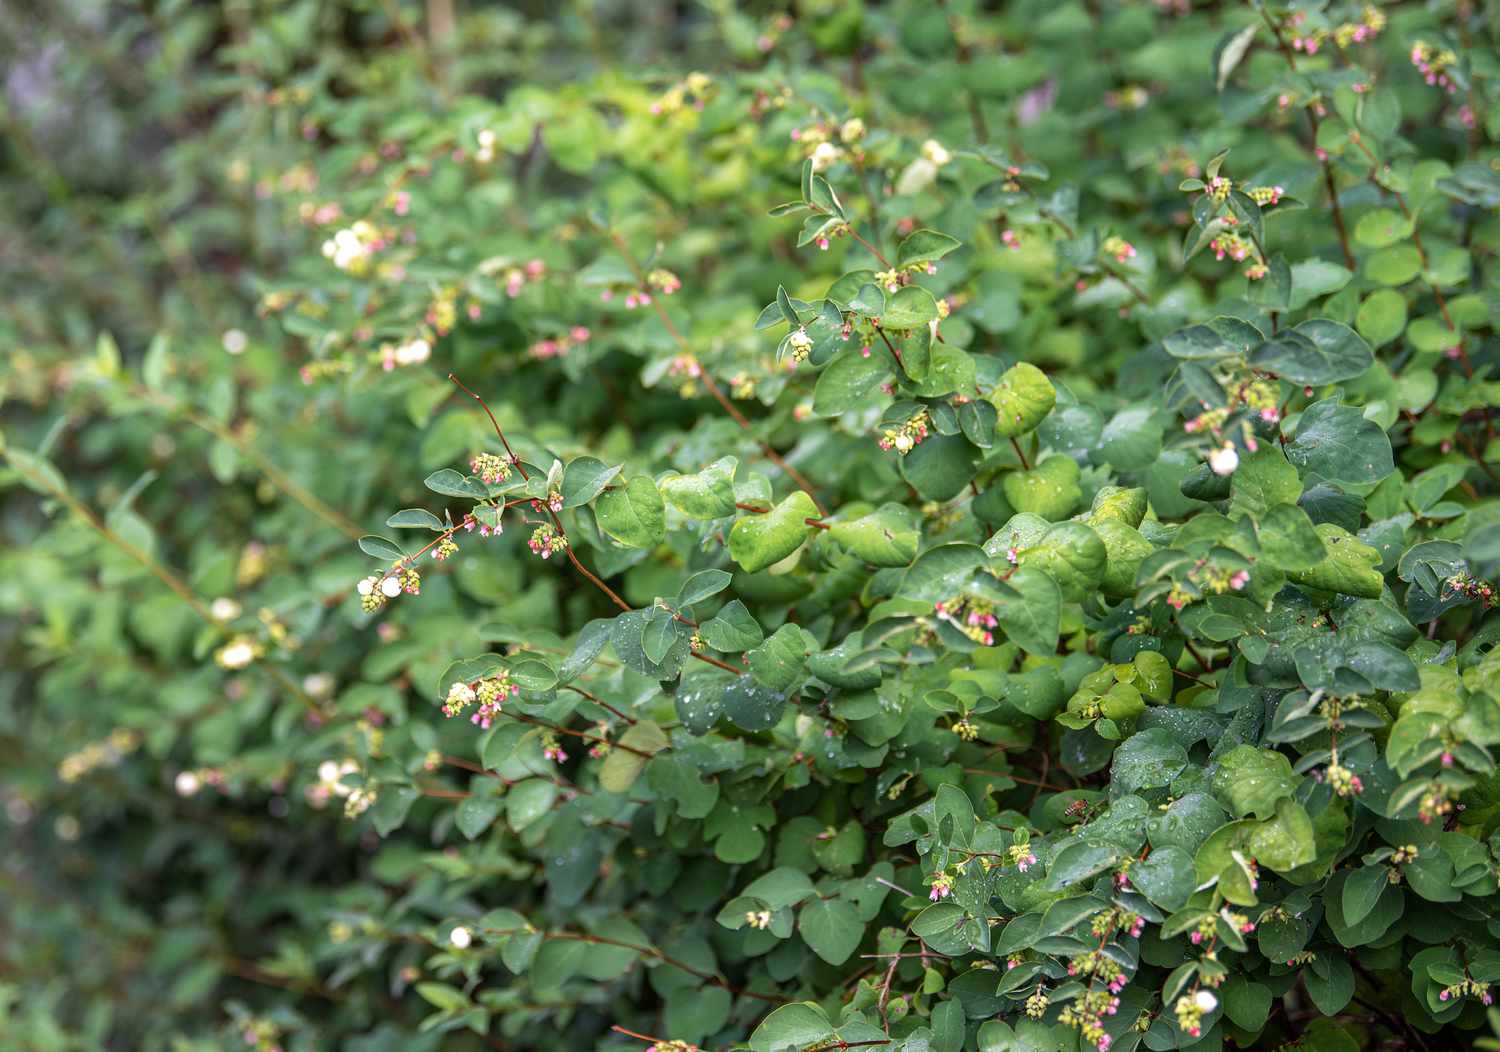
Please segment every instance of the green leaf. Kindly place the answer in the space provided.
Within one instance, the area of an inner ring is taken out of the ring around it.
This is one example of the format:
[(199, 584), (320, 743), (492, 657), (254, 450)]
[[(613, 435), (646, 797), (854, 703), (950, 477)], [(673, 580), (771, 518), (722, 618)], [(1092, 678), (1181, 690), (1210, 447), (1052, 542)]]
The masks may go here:
[(832, 523), (828, 532), (831, 539), (861, 560), (876, 566), (891, 567), (907, 567), (916, 556), (920, 534), (915, 524), (912, 512), (904, 506), (896, 503), (886, 503), (876, 510), (851, 521)]
[(1236, 818), (1251, 815), (1265, 820), (1274, 817), (1278, 802), (1293, 795), (1302, 779), (1293, 773), (1290, 762), (1283, 754), (1269, 749), (1260, 749), (1250, 745), (1239, 745), (1222, 756), (1213, 777), (1213, 792)]
[(1301, 384), (1317, 386), (1353, 379), (1363, 374), (1373, 362), (1373, 354), (1364, 339), (1346, 325), (1320, 318), (1306, 321), (1266, 342), (1251, 353), (1249, 361), (1253, 367), (1278, 374), (1285, 379)]
[(1398, 338), (1407, 325), (1407, 308), (1405, 298), (1400, 293), (1390, 289), (1380, 289), (1365, 297), (1356, 314), (1355, 326), (1358, 332), (1373, 346), (1377, 347)]
[(1303, 509), (1294, 504), (1283, 503), (1274, 506), (1263, 515), (1257, 525), (1262, 555), (1271, 566), (1282, 571), (1306, 571), (1326, 558), (1326, 549), (1311, 520)]
[(763, 875), (744, 888), (741, 893), (745, 897), (757, 898), (766, 903), (768, 907), (774, 910), (791, 907), (815, 895), (816, 891), (808, 876), (800, 870), (786, 866), (781, 866)]
[(595, 504), (596, 517), (601, 530), (628, 547), (649, 548), (661, 543), (665, 537), (665, 519), (663, 499), (654, 482), (646, 475), (637, 475), (623, 487), (600, 493)]
[(898, 246), (896, 263), (898, 268), (904, 268), (916, 263), (935, 262), (961, 246), (961, 242), (946, 234), (922, 227), (909, 235)]
[(599, 786), (610, 793), (627, 793), (641, 773), (650, 757), (668, 747), (668, 738), (657, 724), (648, 720), (641, 720), (629, 727), (620, 737), (605, 757), (599, 772)]
[(385, 561), (394, 562), (405, 558), (405, 552), (394, 542), (378, 535), (366, 535), (359, 538), (358, 545), (363, 552), (371, 557)]
[(1343, 885), (1341, 903), (1344, 920), (1349, 925), (1357, 924), (1369, 915), (1375, 908), (1389, 884), (1386, 868), (1382, 866), (1367, 865), (1351, 871)]
[(390, 516), (386, 522), (386, 527), (397, 528), (424, 528), (436, 531), (441, 531), (445, 528), (443, 522), (430, 512), (422, 509), (404, 509)]
[(678, 610), (690, 606), (714, 595), (729, 587), (733, 576), (723, 570), (709, 569), (693, 574), (680, 588), (673, 604)]
[(955, 543), (937, 546), (921, 554), (903, 576), (896, 594), (905, 598), (930, 602), (948, 599), (957, 594), (974, 572), (987, 565), (988, 560), (984, 550), (975, 544)]
[(610, 467), (596, 458), (584, 456), (569, 462), (564, 471), (561, 489), (564, 509), (583, 505), (597, 497), (617, 474), (622, 470), (621, 466)]
[(1365, 418), (1359, 409), (1339, 403), (1336, 397), (1312, 404), (1299, 416), (1295, 441), (1285, 448), (1287, 459), (1302, 472), (1315, 474), (1327, 481), (1360, 485), (1378, 483), (1395, 469), (1390, 439), (1379, 425)]
[(1124, 856), (1120, 848), (1114, 844), (1084, 841), (1071, 844), (1063, 848), (1052, 861), (1044, 887), (1050, 891), (1059, 891), (1069, 888), (1118, 865)]
[(1324, 559), (1307, 570), (1290, 572), (1288, 576), (1293, 582), (1322, 590), (1371, 599), (1381, 598), (1384, 581), (1379, 569), (1382, 560), (1378, 550), (1360, 541), (1341, 527), (1332, 523), (1320, 523), (1315, 527), (1327, 553)]
[(560, 794), (558, 787), (549, 781), (541, 779), (528, 779), (512, 787), (505, 796), (507, 822), (516, 833), (524, 830), (549, 813)]
[(1258, 328), (1238, 318), (1227, 316), (1218, 316), (1207, 322), (1175, 331), (1162, 339), (1162, 346), (1173, 357), (1188, 360), (1210, 360), (1246, 355), (1266, 339)]
[(427, 488), (433, 491), (444, 495), (464, 498), (483, 499), (488, 496), (488, 488), (479, 480), (467, 477), (455, 470), (445, 468), (431, 474), (423, 481)]
[(1365, 276), (1374, 283), (1387, 286), (1403, 285), (1417, 277), (1422, 267), (1421, 254), (1413, 244), (1402, 243), (1385, 248), (1374, 253), (1364, 261)]
[(770, 1013), (756, 1028), (751, 1035), (748, 1043), (753, 1052), (786, 1052), (790, 1049), (798, 1052), (824, 1042), (834, 1034), (834, 1027), (820, 1006), (810, 1000), (782, 1005)]
[(733, 515), (735, 511), (735, 495), (733, 479), (738, 462), (736, 457), (723, 457), (694, 475), (670, 475), (662, 478), (658, 485), (662, 495), (687, 517), (698, 519), (713, 519)]
[(1019, 512), (1034, 514), (1050, 521), (1060, 521), (1073, 512), (1082, 501), (1083, 495), (1080, 483), (1081, 471), (1077, 462), (1065, 454), (1054, 454), (1029, 471), (1015, 471), (1003, 479), (1002, 488), (1007, 500)]
[(994, 614), (1007, 638), (1032, 655), (1047, 656), (1055, 653), (1060, 634), (1062, 598), (1058, 584), (1047, 574), (1035, 569), (1019, 568), (1012, 574), (998, 594), (987, 593), (994, 604)]
[(505, 803), (505, 798), (497, 796), (471, 796), (459, 803), (455, 813), (455, 825), (466, 838), (473, 840), (485, 831), (493, 822), (500, 812)]
[(1017, 437), (1031, 431), (1049, 414), (1056, 402), (1056, 391), (1051, 382), (1041, 370), (1028, 362), (1021, 362), (1007, 370), (999, 379), (993, 389), (985, 396), (996, 408), (998, 416), (995, 427), (996, 434), (1003, 438)]
[(882, 328), (893, 330), (904, 330), (926, 325), (930, 322), (938, 320), (939, 316), (937, 305), (932, 293), (918, 285), (907, 285), (888, 297), (884, 314), (881, 318)]
[(748, 514), (737, 520), (731, 530), (728, 545), (731, 558), (748, 572), (753, 573), (778, 563), (796, 551), (815, 529), (805, 520), (819, 516), (817, 507), (805, 492), (798, 490), (765, 514)]
[(819, 375), (814, 389), (813, 408), (816, 414), (822, 416), (835, 416), (853, 409), (873, 404), (872, 396), (878, 392), (881, 385), (893, 376), (889, 355), (872, 354), (865, 358), (856, 348), (851, 348), (835, 358)]
[(1296, 469), (1275, 445), (1267, 445), (1242, 459), (1231, 480), (1231, 513), (1236, 516), (1247, 515), (1253, 520), (1263, 517), (1275, 506), (1281, 504), (1295, 504), (1303, 492), (1303, 485)]
[(1115, 752), (1111, 767), (1112, 791), (1127, 793), (1169, 785), (1174, 778), (1186, 768), (1188, 761), (1186, 750), (1164, 728), (1154, 727), (1133, 734)]
[(864, 933), (864, 926), (853, 906), (840, 898), (811, 901), (799, 911), (797, 926), (798, 933), (819, 958), (831, 965), (839, 966), (849, 959), (862, 941)]
[(735, 599), (726, 604), (715, 617), (699, 625), (699, 634), (710, 648), (726, 653), (732, 653), (746, 650), (760, 643), (764, 636), (762, 628), (739, 599)]
[(807, 655), (816, 645), (801, 628), (793, 624), (784, 624), (759, 646), (745, 653), (752, 674), (757, 681), (777, 691), (786, 691), (802, 677)]

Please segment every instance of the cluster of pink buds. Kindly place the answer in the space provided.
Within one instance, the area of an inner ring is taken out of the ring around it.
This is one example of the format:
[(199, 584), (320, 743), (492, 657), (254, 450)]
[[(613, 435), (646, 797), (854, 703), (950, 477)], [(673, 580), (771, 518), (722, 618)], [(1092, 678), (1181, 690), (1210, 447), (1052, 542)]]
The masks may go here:
[(998, 618), (993, 614), (993, 605), (971, 596), (961, 596), (956, 598), (935, 603), (935, 613), (939, 619), (951, 624), (977, 643), (987, 646), (994, 645), (993, 629), (998, 628)]
[(1455, 804), (1451, 798), (1452, 790), (1438, 782), (1434, 782), (1429, 790), (1420, 798), (1418, 808), (1418, 819), (1425, 825), (1429, 825), (1436, 820), (1444, 819), (1454, 811)]
[(1030, 847), (1029, 842), (1020, 842), (1012, 845), (1008, 850), (1009, 863), (1016, 866), (1019, 871), (1023, 873), (1038, 862), (1038, 858)]
[(556, 337), (545, 338), (532, 345), (529, 350), (531, 357), (541, 360), (564, 356), (574, 347), (587, 342), (591, 336), (590, 330), (585, 326), (579, 325), (569, 329), (567, 333)]
[(1221, 912), (1221, 916), (1230, 927), (1241, 934), (1252, 934), (1256, 929), (1256, 923), (1243, 914), (1229, 911), (1226, 906)]
[(519, 686), (512, 682), (508, 670), (500, 670), (492, 675), (473, 682), (458, 681), (452, 684), (442, 706), (443, 712), (450, 717), (460, 716), (471, 704), (477, 702), (478, 706), (470, 716), (470, 722), (484, 729), (489, 729), (494, 718), (500, 714), (504, 701), (521, 693)]
[(257, 1052), (282, 1052), (283, 1047), (280, 1038), (280, 1028), (272, 1021), (265, 1019), (249, 1019), (242, 1025), (241, 1038), (246, 1045), (250, 1046)]
[(533, 259), (519, 267), (511, 266), (503, 272), (505, 294), (511, 298), (517, 298), (528, 283), (538, 282), (546, 276), (547, 270), (546, 265), (541, 259)]
[(1410, 55), (1411, 61), (1428, 85), (1441, 87), (1445, 92), (1452, 94), (1456, 91), (1456, 85), (1448, 72), (1457, 60), (1453, 50), (1436, 48), (1424, 42), (1420, 41), (1413, 45)]
[(555, 735), (546, 732), (541, 739), (543, 758), (558, 764), (565, 762), (568, 758), (568, 754), (562, 749)]
[(1227, 199), (1234, 186), (1232, 180), (1222, 176), (1216, 175), (1207, 181), (1206, 192), (1214, 201), (1222, 202)]
[(412, 366), (426, 362), (430, 358), (432, 349), (430, 341), (423, 337), (418, 337), (398, 345), (384, 344), (379, 351), (382, 370), (388, 372), (400, 367)]
[(1001, 241), (1006, 248), (1012, 250), (1016, 250), (1020, 248), (1021, 244), (1020, 236), (1012, 229), (1006, 228), (1001, 232)]
[(903, 456), (929, 436), (931, 421), (928, 411), (924, 408), (897, 428), (886, 429), (877, 441), (879, 448), (886, 451), (894, 449)]
[(588, 751), (589, 756), (596, 759), (601, 759), (611, 751), (611, 745), (607, 740), (610, 730), (609, 722), (601, 720), (595, 723), (595, 735), (601, 739), (591, 745)]
[(1136, 257), (1137, 251), (1131, 243), (1118, 236), (1111, 236), (1105, 240), (1101, 246), (1104, 253), (1112, 257), (1119, 263), (1124, 263)]
[(1227, 257), (1236, 262), (1241, 262), (1249, 257), (1253, 248), (1253, 244), (1235, 232), (1225, 232), (1217, 235), (1211, 240), (1209, 246), (1215, 256), (1216, 260), (1222, 261)]
[(932, 902), (940, 901), (950, 896), (952, 892), (952, 878), (944, 871), (939, 871), (931, 876), (927, 881), (931, 886), (929, 897)]
[(496, 454), (484, 452), (473, 455), (469, 463), (471, 472), (487, 485), (496, 485), (504, 482), (509, 478), (512, 468), (511, 460)]
[(531, 503), (532, 508), (539, 512), (546, 510), (554, 513), (561, 512), (564, 506), (564, 497), (560, 490), (553, 488), (548, 491), (546, 499), (534, 499)]
[(1326, 780), (1329, 785), (1338, 796), (1345, 797), (1362, 793), (1364, 787), (1361, 779), (1351, 771), (1335, 761), (1329, 764), (1323, 773), (1322, 780)]
[(1300, 28), (1306, 23), (1306, 14), (1302, 12), (1294, 13), (1288, 21), (1293, 33), (1291, 44), (1294, 50), (1311, 55), (1317, 54), (1324, 44), (1331, 39), (1339, 49), (1372, 41), (1386, 26), (1386, 15), (1373, 6), (1366, 5), (1359, 20), (1341, 23), (1331, 30), (1319, 27), (1306, 30)]
[(432, 551), (432, 558), (437, 561), (445, 561), (460, 550), (452, 538), (452, 534), (448, 533), (435, 545)]
[(652, 115), (657, 116), (674, 113), (686, 108), (701, 110), (714, 88), (711, 78), (706, 74), (694, 71), (678, 83), (670, 87), (659, 97), (651, 103), (649, 108)]
[(1283, 187), (1276, 185), (1274, 186), (1260, 186), (1249, 189), (1246, 193), (1261, 207), (1273, 206), (1278, 204), (1285, 191)]
[(1103, 1021), (1105, 1017), (1116, 1015), (1120, 999), (1109, 991), (1091, 989), (1079, 995), (1060, 1013), (1058, 1021), (1063, 1025), (1079, 1030), (1082, 1042), (1093, 1045), (1099, 1052), (1107, 1052), (1113, 1040), (1104, 1030)]
[(564, 551), (568, 545), (567, 538), (556, 530), (552, 524), (542, 524), (536, 528), (528, 542), (528, 546), (533, 553), (539, 555), (545, 560), (555, 553)]
[(1209, 990), (1199, 989), (1194, 993), (1181, 995), (1175, 1003), (1174, 1010), (1179, 1027), (1188, 1035), (1195, 1038), (1201, 1036), (1203, 1017), (1218, 1007), (1218, 997)]
[(1445, 1002), (1469, 997), (1473, 997), (1481, 1001), (1486, 1007), (1493, 1003), (1493, 997), (1489, 990), (1490, 984), (1466, 978), (1456, 984), (1445, 987), (1438, 995), (1440, 1001)]
[[(486, 537), (503, 533), (503, 524), (498, 513), (493, 516), (495, 521), (493, 526), (485, 522), (481, 522), (473, 513), (465, 515), (461, 525), (465, 532), (473, 532), (477, 529), (479, 536)], [(493, 506), (484, 506), (488, 509)]]
[(1461, 572), (1445, 581), (1443, 589), (1444, 598), (1449, 598), (1461, 596), (1480, 602), (1485, 609), (1495, 606), (1497, 602), (1496, 590), (1492, 585), (1465, 572)]

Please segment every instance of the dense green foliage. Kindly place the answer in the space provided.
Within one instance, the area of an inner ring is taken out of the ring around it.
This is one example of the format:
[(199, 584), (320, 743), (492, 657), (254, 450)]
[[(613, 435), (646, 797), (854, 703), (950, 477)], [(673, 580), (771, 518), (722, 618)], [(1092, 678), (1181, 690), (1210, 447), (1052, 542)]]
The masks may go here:
[(367, 1052), (567, 1047), (1030, 1052), (1483, 1047), (1500, 960), (1500, 616), (1492, 583), (1500, 572), (1500, 147), (1500, 13), (1462, 3), (802, 2), (796, 5), (579, 3), (68, 1), (3, 14), (5, 211), (0, 726), (6, 848), (0, 887), (0, 1049)]

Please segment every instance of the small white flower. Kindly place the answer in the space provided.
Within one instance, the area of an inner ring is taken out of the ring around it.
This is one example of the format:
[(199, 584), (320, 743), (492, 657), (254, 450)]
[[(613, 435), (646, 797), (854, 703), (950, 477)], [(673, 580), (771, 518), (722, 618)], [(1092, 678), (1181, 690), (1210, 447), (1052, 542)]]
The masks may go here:
[(226, 596), (214, 599), (210, 606), (210, 613), (217, 621), (228, 621), (237, 618), (242, 612), (241, 604)]
[(319, 780), (326, 783), (333, 783), (337, 781), (340, 776), (340, 768), (337, 762), (328, 760), (321, 763), (318, 768), (318, 772)]
[(222, 648), (218, 654), (218, 661), (223, 667), (231, 669), (242, 669), (251, 664), (255, 657), (255, 650), (253, 644), (246, 640), (236, 640)]
[(182, 771), (176, 777), (174, 783), (175, 790), (179, 796), (190, 797), (196, 794), (201, 787), (201, 780), (197, 774), (191, 771)]
[(1209, 457), (1209, 464), (1213, 472), (1220, 476), (1227, 476), (1233, 474), (1237, 468), (1239, 463), (1238, 453), (1231, 443), (1226, 444), (1212, 452)]
[(312, 697), (323, 697), (331, 694), (334, 686), (333, 676), (326, 672), (318, 672), (305, 676), (302, 685), (305, 692)]
[(393, 598), (400, 594), (401, 590), (400, 582), (393, 576), (387, 576), (380, 582), (380, 588), (383, 595), (389, 598)]
[(1205, 1013), (1212, 1012), (1218, 1005), (1218, 999), (1213, 993), (1206, 989), (1201, 989), (1195, 994), (1194, 1001), (1196, 1007)]
[(929, 139), (921, 146), (921, 152), (923, 157), (937, 167), (941, 167), (951, 162), (951, 155), (948, 150), (935, 140)]
[(248, 344), (248, 336), (240, 329), (231, 329), (224, 332), (222, 338), (222, 345), (224, 350), (231, 355), (238, 355), (244, 352)]
[(467, 949), (472, 943), (472, 935), (468, 928), (460, 926), (454, 928), (449, 934), (449, 940), (452, 945), (459, 949)]
[(813, 171), (818, 172), (824, 171), (840, 159), (842, 151), (833, 143), (825, 141), (816, 146), (811, 156)]

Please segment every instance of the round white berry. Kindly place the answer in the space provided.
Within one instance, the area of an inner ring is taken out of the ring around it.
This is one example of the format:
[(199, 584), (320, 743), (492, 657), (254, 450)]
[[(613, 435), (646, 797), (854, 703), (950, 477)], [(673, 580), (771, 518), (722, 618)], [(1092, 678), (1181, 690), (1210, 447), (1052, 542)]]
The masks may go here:
[(393, 576), (388, 576), (382, 580), (380, 586), (382, 594), (389, 598), (393, 598), (400, 594), (401, 590), (400, 582)]
[(1233, 474), (1239, 463), (1238, 453), (1233, 445), (1227, 443), (1209, 455), (1209, 463), (1212, 471), (1219, 476), (1227, 476)]
[(179, 796), (190, 797), (196, 794), (201, 787), (201, 780), (197, 774), (191, 771), (182, 771), (176, 776), (174, 784), (175, 790)]
[(1194, 1001), (1196, 1007), (1205, 1013), (1211, 1012), (1218, 1006), (1218, 999), (1213, 993), (1206, 989), (1201, 989), (1195, 994)]
[(472, 942), (472, 935), (468, 928), (461, 926), (453, 928), (449, 935), (449, 940), (452, 945), (457, 948), (462, 949), (468, 948)]
[(357, 593), (361, 596), (367, 596), (371, 594), (374, 589), (376, 578), (372, 576), (359, 581), (356, 586)]

